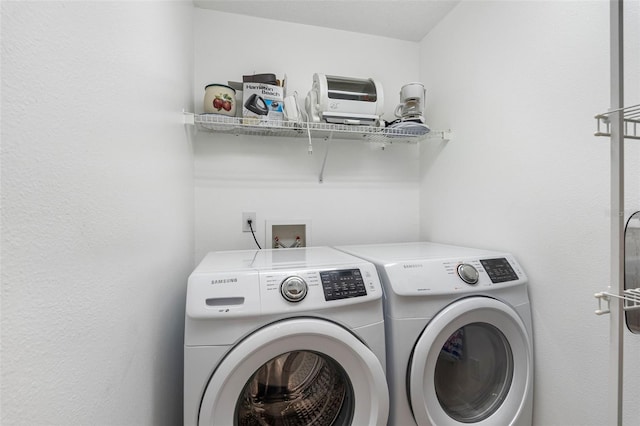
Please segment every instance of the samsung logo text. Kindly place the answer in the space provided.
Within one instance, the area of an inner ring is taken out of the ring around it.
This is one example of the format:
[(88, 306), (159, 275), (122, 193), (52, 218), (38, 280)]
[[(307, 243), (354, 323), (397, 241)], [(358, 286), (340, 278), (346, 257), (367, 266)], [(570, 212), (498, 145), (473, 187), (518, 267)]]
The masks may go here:
[(417, 268), (421, 268), (424, 266), (421, 264), (404, 264), (403, 267), (405, 269)]
[(211, 284), (214, 285), (220, 284), (237, 283), (238, 279), (236, 278), (229, 278), (227, 279), (216, 279), (211, 281)]

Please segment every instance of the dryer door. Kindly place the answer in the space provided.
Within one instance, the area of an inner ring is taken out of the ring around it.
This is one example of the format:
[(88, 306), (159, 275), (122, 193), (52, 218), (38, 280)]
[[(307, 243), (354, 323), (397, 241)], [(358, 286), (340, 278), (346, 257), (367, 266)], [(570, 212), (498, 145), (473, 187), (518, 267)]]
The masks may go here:
[(307, 318), (297, 318), (268, 325), (247, 337), (230, 351), (214, 372), (206, 388), (199, 412), (199, 425), (253, 425), (270, 424), (303, 425), (386, 425), (389, 405), (387, 386), (383, 367), (373, 352), (349, 331), (331, 322)]
[(533, 370), (531, 341), (525, 325), (516, 312), (506, 304), (488, 297), (470, 297), (451, 304), (433, 318), (428, 324), (419, 338), (413, 352), (408, 371), (408, 387), (410, 402), (417, 425), (487, 425), (530, 424), (530, 401), (532, 389)]

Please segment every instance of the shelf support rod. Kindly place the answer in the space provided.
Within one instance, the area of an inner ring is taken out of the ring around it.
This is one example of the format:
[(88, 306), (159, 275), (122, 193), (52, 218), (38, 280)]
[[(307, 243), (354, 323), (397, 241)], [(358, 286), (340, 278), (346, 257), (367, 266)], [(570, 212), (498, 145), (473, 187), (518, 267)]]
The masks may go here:
[[(610, 0), (610, 30), (611, 102), (610, 126), (611, 134), (611, 145), (610, 149), (611, 157), (611, 222), (610, 234), (611, 241), (611, 292), (615, 294), (622, 294), (624, 290), (624, 138), (624, 116), (622, 111), (624, 100), (623, 27), (623, 0)], [(622, 426), (623, 402), (623, 379), (624, 319), (623, 300), (616, 298), (609, 300), (610, 310), (610, 357), (609, 424)]]
[(324, 157), (319, 175), (319, 183), (323, 183), (324, 177), (324, 172), (327, 159), (332, 141), (333, 131), (331, 131), (327, 140), (327, 144)]

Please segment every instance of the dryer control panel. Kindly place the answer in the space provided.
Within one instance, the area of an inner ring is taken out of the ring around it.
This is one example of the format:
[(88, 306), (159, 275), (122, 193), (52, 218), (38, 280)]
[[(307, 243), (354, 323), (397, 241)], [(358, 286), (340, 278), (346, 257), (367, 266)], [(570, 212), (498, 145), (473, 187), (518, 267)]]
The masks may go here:
[[(496, 258), (492, 259), (480, 259), (479, 261), (493, 284), (518, 280), (518, 277), (514, 270), (509, 263), (506, 258)], [(468, 284), (473, 285), (478, 283), (480, 276), (479, 270), (471, 264), (467, 263), (461, 263), (457, 265), (456, 271), (461, 280)]]
[(506, 258), (496, 258), (494, 259), (480, 259), (480, 262), (492, 283), (499, 283), (518, 280), (518, 277), (514, 270)]
[(385, 273), (394, 293), (401, 295), (427, 295), (463, 293), (520, 285), (527, 282), (527, 277), (513, 256), (505, 253), (487, 256), (434, 259), (392, 263), (383, 267), (380, 273)]

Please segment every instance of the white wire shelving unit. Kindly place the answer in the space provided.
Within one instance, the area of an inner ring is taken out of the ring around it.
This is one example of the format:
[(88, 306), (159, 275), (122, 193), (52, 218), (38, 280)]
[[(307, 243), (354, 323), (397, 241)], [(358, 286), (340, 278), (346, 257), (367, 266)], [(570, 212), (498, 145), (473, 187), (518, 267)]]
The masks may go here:
[(258, 121), (254, 119), (211, 114), (197, 114), (185, 112), (185, 123), (195, 125), (199, 128), (207, 131), (237, 135), (247, 135), (281, 137), (359, 140), (366, 142), (389, 144), (405, 143), (414, 144), (429, 139), (437, 139), (448, 142), (452, 130), (432, 130), (425, 134), (408, 129), (398, 128), (389, 128), (359, 125), (345, 125), (325, 123), (284, 121), (273, 120), (263, 121)]
[[(595, 116), (597, 127), (594, 136), (599, 136), (612, 137), (612, 126), (618, 125), (618, 134), (620, 139), (627, 139), (640, 140), (640, 104), (615, 109), (599, 114)], [(618, 293), (614, 293), (606, 291), (597, 293), (594, 295), (598, 300), (598, 308), (595, 312), (596, 315), (611, 314), (611, 301), (619, 300), (622, 304), (622, 309), (625, 311), (640, 310), (640, 288), (633, 288), (624, 290)], [(603, 303), (606, 303), (606, 307), (603, 307)], [(623, 122), (616, 122), (616, 119)]]
[[(595, 314), (609, 314), (610, 319), (609, 330), (609, 353), (608, 424), (622, 426), (623, 413), (624, 349), (625, 313), (640, 308), (640, 289), (625, 289), (625, 241), (624, 202), (625, 198), (624, 149), (625, 139), (640, 139), (638, 129), (640, 122), (640, 105), (624, 106), (624, 33), (623, 29), (624, 15), (624, 0), (610, 0), (610, 75), (611, 105), (609, 111), (595, 116), (597, 127), (596, 136), (606, 136), (610, 138), (610, 171), (611, 175), (610, 188), (611, 193), (610, 258), (611, 262), (609, 290), (595, 294), (599, 307)], [(601, 305), (606, 301), (606, 309)]]
[(184, 112), (185, 124), (193, 125), (200, 129), (211, 132), (234, 135), (248, 135), (266, 137), (279, 137), (306, 138), (308, 142), (308, 152), (313, 153), (312, 138), (328, 140), (321, 168), (318, 174), (319, 184), (324, 182), (324, 172), (332, 140), (357, 140), (374, 144), (383, 150), (387, 145), (400, 144), (415, 144), (427, 140), (438, 140), (446, 143), (451, 137), (451, 130), (431, 130), (427, 133), (409, 128), (399, 128), (358, 125), (345, 125), (320, 122), (304, 122), (269, 120), (260, 120), (249, 118), (235, 117), (213, 114), (199, 114)]

